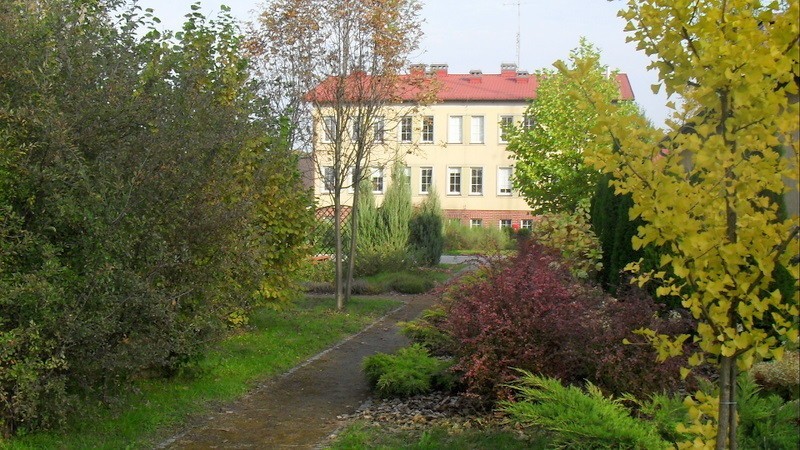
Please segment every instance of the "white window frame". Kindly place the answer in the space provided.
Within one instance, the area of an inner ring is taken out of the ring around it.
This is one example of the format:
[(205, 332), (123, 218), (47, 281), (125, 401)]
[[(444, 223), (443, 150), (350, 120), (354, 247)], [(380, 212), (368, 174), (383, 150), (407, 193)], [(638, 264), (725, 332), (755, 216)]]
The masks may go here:
[(520, 224), (520, 228), (523, 229), (531, 230), (533, 227), (533, 220), (531, 219), (522, 219)]
[[(511, 179), (513, 175), (513, 169), (510, 167), (499, 167), (497, 173), (497, 196), (511, 196), (513, 192), (513, 185)], [(503, 175), (507, 173), (507, 176)]]
[(335, 187), (335, 172), (333, 166), (324, 166), (322, 172), (322, 192), (329, 193), (334, 191)]
[(507, 137), (504, 132), (503, 128), (507, 125), (513, 125), (514, 121), (514, 115), (501, 115), (498, 124), (498, 137), (500, 143), (508, 143)]
[(448, 143), (455, 144), (459, 144), (463, 143), (463, 116), (458, 115), (456, 116), (448, 116)]
[(499, 229), (501, 229), (512, 228), (513, 224), (513, 220), (511, 219), (500, 219), (498, 222)]
[(485, 121), (484, 116), (471, 116), (470, 121), (470, 144), (485, 144)]
[(374, 167), (370, 169), (370, 181), (372, 186), (372, 190), (373, 194), (383, 194), (385, 189), (385, 181), (383, 168)]
[[(483, 195), (484, 175), (483, 167), (470, 167), (470, 189), (469, 194), (473, 196), (479, 196)], [(478, 174), (479, 178), (477, 185), (476, 183), (476, 173)]]
[(479, 228), (483, 227), (483, 222), (481, 218), (473, 218), (471, 219), (470, 220), (470, 228)]
[(534, 128), (536, 124), (536, 121), (534, 117), (527, 114), (523, 116), (523, 122), (522, 126), (524, 130), (528, 131)]
[[(462, 169), (461, 167), (448, 167), (447, 172), (447, 195), (452, 195), (454, 196), (461, 195), (461, 190), (463, 186)], [(458, 183), (457, 190), (453, 190), (454, 185), (452, 181), (454, 175), (457, 175)]]
[(359, 140), (361, 132), (361, 128), (362, 122), (360, 117), (357, 117), (353, 122), (351, 139), (353, 142), (357, 142)]
[(423, 116), (422, 119), (421, 142), (424, 143), (434, 143), (434, 135), (435, 127), (434, 116)]
[(375, 143), (383, 143), (385, 138), (385, 134), (384, 117), (382, 116), (377, 116), (374, 121), (372, 125), (373, 131), (373, 138)]
[(333, 142), (334, 137), (336, 134), (336, 122), (334, 116), (324, 116), (322, 122), (322, 137), (321, 141), (324, 143), (329, 143)]
[[(434, 172), (433, 167), (428, 166), (424, 167), (420, 167), (420, 178), (419, 193), (422, 195), (426, 195), (430, 194), (431, 188), (433, 185), (434, 176)], [(429, 174), (426, 178), (425, 172), (429, 170)]]
[[(359, 182), (355, 177), (355, 167), (353, 166), (348, 167), (344, 180), (349, 180), (350, 185), (348, 188), (348, 192), (353, 193), (358, 187)], [(362, 170), (366, 170), (363, 167)]]
[(400, 143), (411, 143), (413, 140), (413, 120), (412, 116), (402, 116), (400, 121), (399, 138)]

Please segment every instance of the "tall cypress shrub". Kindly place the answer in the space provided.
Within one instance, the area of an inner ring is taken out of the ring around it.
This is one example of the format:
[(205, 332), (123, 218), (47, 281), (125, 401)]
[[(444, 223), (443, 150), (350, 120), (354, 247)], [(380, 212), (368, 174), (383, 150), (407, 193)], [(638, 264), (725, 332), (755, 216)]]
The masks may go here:
[(410, 226), (410, 244), (415, 254), (419, 258), (419, 262), (427, 266), (433, 266), (439, 263), (442, 253), (444, 244), (443, 223), (443, 217), (438, 196), (433, 187), (428, 196), (422, 203), (411, 219)]
[(603, 268), (598, 274), (599, 281), (607, 291), (615, 293), (622, 279), (621, 272), (628, 263), (638, 260), (642, 256), (642, 252), (634, 250), (631, 243), (632, 238), (636, 233), (638, 221), (630, 221), (628, 213), (632, 203), (629, 195), (617, 195), (609, 184), (612, 175), (607, 174), (598, 182), (592, 202), (590, 211), (593, 228), (600, 241), (603, 252)]
[(409, 237), (409, 225), (413, 212), (413, 208), (411, 200), (411, 187), (401, 164), (395, 164), (392, 169), (391, 182), (386, 192), (383, 203), (379, 211), (383, 224), (387, 251), (398, 253), (405, 253), (408, 247)]

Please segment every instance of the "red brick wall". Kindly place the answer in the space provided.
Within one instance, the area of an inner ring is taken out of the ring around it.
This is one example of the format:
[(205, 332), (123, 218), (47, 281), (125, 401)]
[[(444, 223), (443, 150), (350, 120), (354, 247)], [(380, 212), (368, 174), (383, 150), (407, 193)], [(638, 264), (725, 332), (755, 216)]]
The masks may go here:
[(443, 210), (444, 219), (458, 219), (463, 224), (468, 226), (471, 219), (482, 219), (483, 227), (499, 227), (500, 220), (505, 219), (512, 219), (512, 226), (519, 226), (522, 219), (534, 219), (530, 212), (526, 211), (492, 210)]

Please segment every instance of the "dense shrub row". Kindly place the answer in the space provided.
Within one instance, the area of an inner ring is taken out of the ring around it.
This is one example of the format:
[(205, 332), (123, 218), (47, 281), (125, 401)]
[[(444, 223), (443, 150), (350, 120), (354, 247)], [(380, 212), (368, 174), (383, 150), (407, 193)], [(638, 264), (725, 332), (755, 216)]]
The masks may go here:
[[(504, 385), (516, 377), (515, 368), (560, 379), (566, 383), (579, 384), (589, 380), (607, 393), (643, 395), (664, 390), (674, 390), (681, 386), (679, 371), (682, 361), (676, 358), (661, 364), (656, 362), (656, 352), (633, 334), (633, 330), (646, 327), (668, 334), (686, 333), (691, 329), (689, 321), (681, 317), (661, 318), (656, 304), (648, 296), (629, 290), (615, 300), (596, 288), (578, 282), (560, 262), (557, 254), (532, 240), (506, 265), (488, 273), (485, 279), (478, 278), (467, 288), (452, 292), (445, 329), (455, 338), (459, 361), (456, 368), (463, 371), (465, 380), (471, 392), (491, 398), (504, 392)], [(623, 345), (624, 338), (639, 344)]]
[(149, 29), (152, 19), (133, 10), (120, 10), (123, 1), (93, 2), (51, 0), (39, 2), (0, 2), (0, 435), (59, 423), (79, 395), (112, 394), (132, 377), (170, 375), (192, 360), (229, 318), (237, 322), (257, 303), (285, 299), (293, 290), (293, 273), (305, 259), (301, 246), (308, 224), (309, 195), (300, 188), (295, 158), (283, 142), (281, 125), (269, 118), (250, 76), (233, 19), (224, 13), (212, 22), (193, 12), (181, 36), (171, 40)]

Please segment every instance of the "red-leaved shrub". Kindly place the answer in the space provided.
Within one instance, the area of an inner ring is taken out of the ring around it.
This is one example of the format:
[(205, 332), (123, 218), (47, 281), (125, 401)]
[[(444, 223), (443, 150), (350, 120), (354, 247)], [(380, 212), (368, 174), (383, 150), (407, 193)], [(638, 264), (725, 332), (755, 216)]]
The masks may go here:
[[(462, 371), (469, 391), (491, 400), (508, 393), (504, 386), (518, 375), (517, 368), (560, 379), (565, 383), (582, 384), (587, 379), (610, 394), (630, 393), (638, 396), (661, 391), (672, 391), (681, 386), (679, 368), (683, 362), (678, 357), (661, 364), (656, 361), (656, 351), (631, 331), (645, 327), (669, 334), (688, 333), (691, 329), (690, 321), (680, 317), (665, 319), (658, 317), (658, 305), (646, 294), (628, 290), (615, 300), (598, 289), (576, 280), (551, 250), (533, 241), (526, 244), (515, 258), (499, 270), (491, 271), (485, 279), (471, 282), (468, 289), (450, 292), (447, 303), (448, 317), (443, 327), (456, 339), (459, 362), (456, 369)], [(625, 337), (635, 343), (627, 345), (623, 344)]]

